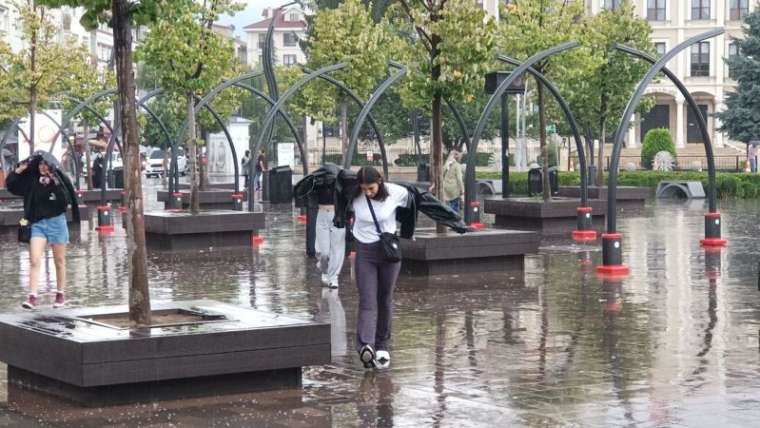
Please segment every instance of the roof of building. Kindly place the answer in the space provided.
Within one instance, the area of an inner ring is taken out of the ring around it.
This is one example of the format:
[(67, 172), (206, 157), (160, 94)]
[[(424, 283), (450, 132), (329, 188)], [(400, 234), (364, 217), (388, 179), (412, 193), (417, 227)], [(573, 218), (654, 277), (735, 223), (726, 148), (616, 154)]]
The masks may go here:
[(273, 18), (268, 18), (248, 25), (243, 28), (246, 30), (267, 29), (272, 19), (275, 19), (275, 29), (286, 28), (298, 28), (302, 29), (306, 27), (306, 22), (302, 20), (292, 21), (285, 20), (285, 15), (283, 12), (283, 8), (277, 8), (272, 10)]

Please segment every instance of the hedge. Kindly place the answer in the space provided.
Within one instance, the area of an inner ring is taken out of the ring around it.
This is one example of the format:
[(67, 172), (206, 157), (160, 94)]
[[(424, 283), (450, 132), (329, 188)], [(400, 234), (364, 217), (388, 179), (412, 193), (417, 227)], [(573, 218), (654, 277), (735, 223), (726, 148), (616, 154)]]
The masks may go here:
[[(417, 154), (405, 153), (400, 155), (394, 162), (397, 166), (417, 166)], [(476, 166), (485, 167), (489, 165), (493, 156), (493, 153), (479, 152), (476, 159)], [(429, 162), (429, 154), (423, 154), (422, 157), (426, 162)], [(467, 154), (465, 153), (462, 158), (462, 164), (466, 163), (467, 159)]]
[[(701, 181), (707, 192), (708, 180), (707, 172), (685, 171), (662, 172), (658, 171), (620, 171), (618, 178), (618, 185), (656, 188), (659, 182), (669, 180)], [(716, 178), (717, 197), (722, 198), (734, 197), (743, 199), (760, 198), (760, 174), (734, 173), (724, 173), (718, 172)], [(527, 194), (527, 172), (511, 172), (510, 177), (510, 187), (513, 193), (520, 194)], [(580, 186), (580, 177), (578, 172), (559, 172), (560, 186)], [(477, 175), (479, 179), (500, 179), (500, 172), (479, 172)], [(607, 179), (605, 174), (605, 186)]]
[(650, 129), (646, 134), (642, 144), (641, 155), (641, 165), (647, 169), (652, 169), (653, 165), (653, 161), (656, 154), (661, 151), (666, 151), (672, 154), (674, 161), (676, 157), (676, 149), (670, 131), (664, 128)]

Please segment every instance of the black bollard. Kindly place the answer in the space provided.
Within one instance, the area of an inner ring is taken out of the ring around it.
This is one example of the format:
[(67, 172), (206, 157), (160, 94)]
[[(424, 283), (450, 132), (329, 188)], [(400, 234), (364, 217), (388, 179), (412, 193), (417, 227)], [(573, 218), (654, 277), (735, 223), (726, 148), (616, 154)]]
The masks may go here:
[(183, 207), (183, 194), (180, 192), (174, 192), (171, 196), (168, 201), (168, 209), (171, 210), (181, 210)]
[(721, 238), (721, 216), (719, 212), (709, 212), (705, 214), (705, 239), (701, 240), (700, 243), (703, 247), (724, 247), (726, 244), (726, 240)]
[(485, 226), (480, 222), (480, 201), (475, 200), (470, 203), (470, 206), (472, 214), (472, 220), (469, 225), (469, 226), (475, 229), (481, 229)]
[(233, 210), (238, 211), (243, 211), (243, 193), (237, 193), (237, 192), (232, 194), (233, 206)]
[(577, 207), (577, 229), (572, 232), (572, 236), (575, 241), (593, 241), (597, 239), (597, 234), (595, 230), (593, 230), (592, 219), (592, 207)]
[(318, 205), (311, 204), (307, 202), (306, 213), (306, 252), (308, 257), (316, 257), (316, 227), (318, 211), (319, 211)]
[(628, 267), (622, 264), (622, 234), (618, 233), (604, 233), (602, 237), (603, 260), (602, 265), (597, 266), (597, 273), (605, 276), (609, 276), (619, 278), (623, 278), (629, 275), (630, 271)]
[(98, 225), (96, 228), (96, 230), (102, 233), (110, 233), (114, 231), (114, 227), (112, 217), (112, 207), (109, 205), (106, 205), (97, 207), (98, 217)]

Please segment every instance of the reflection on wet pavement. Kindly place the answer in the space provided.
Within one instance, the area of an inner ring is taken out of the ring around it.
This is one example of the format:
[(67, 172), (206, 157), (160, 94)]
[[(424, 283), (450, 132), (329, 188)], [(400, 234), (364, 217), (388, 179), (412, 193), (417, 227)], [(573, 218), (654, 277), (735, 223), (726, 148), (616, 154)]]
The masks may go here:
[[(759, 355), (760, 305), (756, 271), (760, 255), (757, 233), (760, 202), (721, 202), (728, 248), (717, 254), (706, 254), (697, 243), (703, 232), (703, 207), (698, 204), (651, 204), (643, 216), (620, 218), (625, 258), (633, 275), (621, 283), (597, 280), (593, 266), (601, 257), (598, 246), (579, 246), (566, 239), (543, 243), (541, 252), (526, 259), (525, 275), (509, 272), (423, 278), (402, 276), (396, 293), (392, 368), (385, 372), (364, 372), (353, 353), (357, 300), (351, 263), (346, 262), (338, 291), (322, 288), (313, 262), (304, 255), (304, 227), (295, 220), (296, 211), (269, 206), (263, 245), (251, 248), (197, 250), (177, 253), (149, 252), (152, 297), (156, 301), (210, 299), (332, 323), (332, 365), (305, 368), (302, 388), (130, 406), (83, 409), (7, 386), (5, 367), (0, 368), (0, 426), (280, 426), (284, 427), (361, 426), (455, 426), (753, 426), (760, 417), (760, 372)], [(127, 296), (126, 245), (121, 227), (111, 236), (98, 236), (92, 223), (85, 223), (73, 234), (68, 257), (69, 305), (74, 306), (125, 304)], [(15, 242), (14, 230), (0, 230), (0, 310), (16, 311), (25, 296), (29, 253)], [(43, 289), (53, 290), (55, 274), (51, 253), (43, 265)], [(151, 187), (146, 201), (155, 201), (155, 187)], [(53, 296), (46, 293), (42, 304), (51, 304)]]

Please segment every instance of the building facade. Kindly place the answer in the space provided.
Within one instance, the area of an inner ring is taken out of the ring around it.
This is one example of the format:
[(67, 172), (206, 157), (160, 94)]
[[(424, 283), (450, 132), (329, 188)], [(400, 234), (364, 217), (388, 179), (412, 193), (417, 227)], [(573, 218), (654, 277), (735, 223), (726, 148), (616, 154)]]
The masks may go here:
[[(53, 9), (45, 9), (45, 13), (58, 30), (56, 37), (58, 43), (63, 43), (67, 41), (73, 43), (78, 43), (87, 48), (93, 56), (93, 62), (102, 73), (112, 61), (113, 49), (113, 36), (111, 30), (105, 25), (101, 25), (98, 29), (91, 31), (85, 29), (79, 22), (85, 10), (80, 8), (62, 7)], [(21, 22), (16, 8), (11, 0), (0, 0), (0, 40), (8, 44), (14, 53), (26, 47), (23, 44)]]
[[(686, 49), (668, 63), (668, 68), (678, 76), (695, 99), (707, 117), (709, 131), (714, 145), (721, 148), (728, 141), (727, 136), (717, 130), (721, 124), (712, 114), (725, 108), (725, 94), (735, 86), (724, 60), (737, 52), (733, 40), (742, 36), (742, 19), (758, 7), (756, 0), (632, 0), (637, 14), (648, 21), (653, 30), (652, 38), (659, 56), (680, 43), (698, 34), (721, 27), (726, 30), (725, 34), (705, 41)], [(655, 97), (656, 105), (646, 114), (637, 116), (627, 138), (627, 147), (638, 147), (648, 130), (663, 127), (671, 130), (677, 147), (703, 143), (693, 115), (675, 86), (666, 79), (662, 79), (650, 85), (647, 92)], [(624, 0), (586, 0), (588, 13), (594, 14), (606, 9), (619, 7)]]
[(288, 66), (298, 64), (305, 64), (306, 56), (299, 43), (306, 35), (306, 24), (304, 11), (295, 5), (285, 8), (265, 8), (262, 14), (263, 19), (244, 27), (247, 39), (248, 55), (249, 64), (254, 68), (260, 67), (262, 63), (262, 58), (267, 32), (270, 23), (274, 18), (274, 65)]

